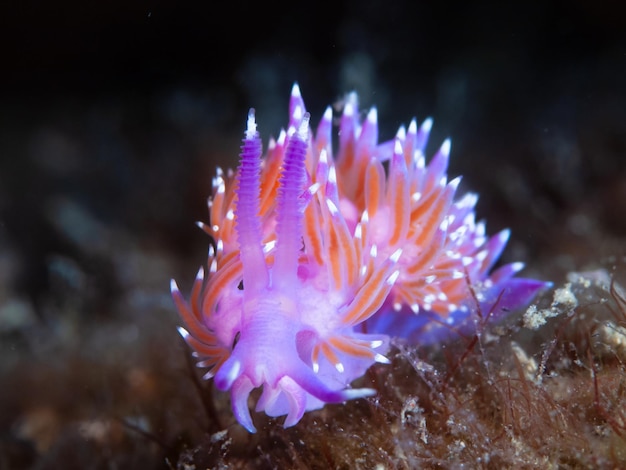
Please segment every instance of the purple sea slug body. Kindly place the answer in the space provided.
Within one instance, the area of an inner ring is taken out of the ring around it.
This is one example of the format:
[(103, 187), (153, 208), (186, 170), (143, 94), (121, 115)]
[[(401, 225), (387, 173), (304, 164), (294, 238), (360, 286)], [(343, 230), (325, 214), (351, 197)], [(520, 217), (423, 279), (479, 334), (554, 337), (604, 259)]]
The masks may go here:
[(425, 165), (423, 153), (432, 123), (428, 118), (418, 129), (414, 120), (390, 142), (378, 143), (377, 118), (374, 108), (361, 123), (355, 93), (348, 96), (340, 122), (339, 149), (335, 159), (332, 144), (332, 110), (327, 108), (314, 135), (297, 84), (291, 94), (289, 129), (270, 142), (264, 159), (253, 110), (249, 114), (237, 173), (218, 171), (210, 204), (210, 225), (199, 224), (215, 241), (209, 252), (209, 276), (201, 268), (192, 289), (190, 301), (186, 303), (173, 280), (171, 290), (185, 327), (178, 329), (199, 360), (198, 365), (209, 369), (204, 378), (213, 378), (217, 389), (230, 392), (234, 416), (250, 433), (255, 431), (247, 402), (252, 389), (263, 387), (255, 409), (271, 416), (287, 415), (284, 426), (296, 425), (306, 411), (376, 393), (371, 389), (350, 387), (375, 362), (385, 363), (390, 334), (425, 342), (442, 339), (450, 330), (441, 325), (461, 326), (477, 306), (495, 315), (526, 304), (548, 283), (513, 277), (524, 265), (515, 262), (490, 272), (508, 240), (508, 230), (489, 238), (482, 223), (474, 223), (475, 194), (454, 200), (459, 178), (447, 183), (446, 174), (450, 145), (446, 140), (429, 165)]

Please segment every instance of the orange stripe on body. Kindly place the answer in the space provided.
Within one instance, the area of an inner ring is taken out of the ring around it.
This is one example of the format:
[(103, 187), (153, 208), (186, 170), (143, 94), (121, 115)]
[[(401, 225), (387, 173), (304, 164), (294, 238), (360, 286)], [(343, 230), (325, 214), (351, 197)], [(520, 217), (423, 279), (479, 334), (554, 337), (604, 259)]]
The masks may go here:
[(367, 167), (365, 179), (365, 187), (367, 188), (366, 201), (365, 206), (370, 216), (374, 216), (378, 211), (382, 202), (382, 196), (385, 183), (385, 178), (384, 169), (378, 160), (372, 159)]
[(277, 194), (279, 177), (282, 160), (282, 155), (274, 157), (277, 152), (274, 151), (265, 161), (265, 166), (262, 173), (261, 178), (260, 207), (259, 214), (264, 215), (268, 213), (274, 204)]
[(193, 284), (189, 303), (191, 307), (193, 314), (200, 322), (202, 318), (201, 313), (199, 307), (201, 304), (201, 299), (203, 284), (203, 279), (197, 277)]
[(407, 184), (406, 180), (403, 178), (397, 178), (397, 181), (393, 182), (390, 181), (391, 195), (391, 201), (393, 231), (389, 241), (389, 245), (393, 246), (406, 236), (410, 218), (410, 199), (408, 195)]
[(187, 343), (204, 359), (214, 360), (213, 363), (220, 361), (223, 357), (227, 357), (231, 353), (226, 348), (217, 346), (213, 346), (205, 344), (201, 342), (196, 338), (190, 336), (187, 339)]
[(390, 274), (390, 269), (379, 269), (366, 283), (357, 293), (354, 299), (350, 304), (345, 316), (341, 322), (347, 325), (354, 325), (363, 321), (373, 314), (382, 304), (389, 292), (392, 286), (388, 285), (385, 281)]
[(333, 347), (342, 352), (353, 356), (366, 359), (370, 359), (374, 357), (375, 353), (371, 349), (364, 345), (358, 343), (364, 343), (362, 342), (358, 342), (344, 336), (340, 337), (335, 336), (328, 339), (328, 341)]
[(304, 232), (306, 235), (306, 240), (310, 243), (306, 247), (307, 254), (312, 257), (319, 266), (323, 265), (325, 261), (323, 256), (324, 250), (320, 230), (320, 219), (318, 211), (317, 201), (315, 199), (306, 207), (304, 215)]
[(393, 295), (393, 304), (398, 303), (406, 305), (410, 305), (416, 303), (416, 299), (412, 296), (407, 288), (401, 283), (395, 283), (392, 293)]
[(437, 200), (431, 212), (427, 215), (423, 226), (426, 228), (419, 235), (416, 241), (420, 246), (426, 246), (431, 240), (436, 232), (439, 228), (441, 223), (446, 215), (451, 204), (454, 192), (450, 190), (445, 190), (442, 197)]
[[(389, 242), (392, 247), (401, 242), (407, 233), (409, 225), (411, 209), (411, 201), (409, 191), (408, 173), (403, 154), (395, 153), (396, 148), (392, 157), (389, 170), (389, 177), (387, 183), (387, 203), (391, 210), (391, 215), (392, 233)], [(397, 148), (398, 141), (395, 143)]]
[(209, 214), (210, 222), (211, 234), (216, 236), (218, 234), (212, 229), (216, 225), (219, 227), (224, 217), (222, 209), (224, 202), (225, 195), (223, 192), (214, 194), (211, 200), (210, 216)]
[(320, 347), (322, 352), (331, 363), (335, 366), (341, 363), (337, 356), (330, 346), (325, 342), (320, 344)]
[(315, 365), (319, 365), (319, 360), (320, 348), (319, 344), (317, 344), (313, 347), (312, 351), (311, 356), (312, 363)]
[(218, 253), (217, 256), (217, 264), (218, 272), (225, 266), (232, 262), (232, 260), (238, 257), (239, 255), (239, 251), (237, 250), (235, 251), (230, 251), (226, 253)]
[(184, 322), (190, 334), (206, 344), (215, 344), (215, 335), (208, 331), (195, 315), (191, 313), (186, 302), (178, 290), (172, 292), (174, 301), (176, 305), (180, 315)]
[(366, 184), (365, 184), (367, 168), (370, 155), (368, 151), (361, 151), (356, 162), (355, 174), (356, 172), (356, 180), (353, 173), (351, 176), (355, 187), (353, 192), (353, 196), (351, 200), (358, 210), (361, 211), (365, 209), (366, 195), (365, 197)]
[(338, 290), (343, 288), (343, 281), (342, 268), (343, 260), (340, 251), (337, 233), (332, 226), (328, 232), (328, 238), (327, 257), (329, 262), (330, 272), (332, 278), (334, 282), (334, 289)]
[(226, 265), (211, 276), (206, 288), (202, 306), (202, 311), (206, 314), (211, 315), (214, 307), (223, 291), (224, 290), (232, 286), (242, 275), (242, 266), (240, 262), (235, 261), (230, 264)]
[(427, 196), (422, 195), (421, 199), (417, 201), (416, 206), (412, 208), (411, 212), (410, 221), (410, 225), (413, 226), (426, 216), (431, 210), (433, 206), (440, 197), (442, 193), (438, 192), (434, 192)]
[[(434, 262), (443, 245), (444, 234), (440, 232), (440, 234), (433, 239), (413, 262), (404, 268), (403, 273), (407, 276), (413, 276), (417, 273), (430, 267)], [(419, 246), (419, 237), (415, 244)]]
[(354, 180), (354, 164), (355, 156), (354, 154), (355, 150), (353, 141), (349, 141), (346, 146), (342, 149), (343, 151), (337, 160), (335, 166), (337, 173), (337, 184), (340, 197), (345, 197), (354, 202), (356, 202), (354, 195), (354, 188), (350, 181)]
[(337, 235), (337, 239), (340, 257), (343, 262), (345, 277), (344, 281), (348, 287), (355, 284), (358, 273), (359, 267), (357, 264), (357, 260), (354, 245), (354, 241), (343, 218), (338, 214), (332, 216), (333, 226)]

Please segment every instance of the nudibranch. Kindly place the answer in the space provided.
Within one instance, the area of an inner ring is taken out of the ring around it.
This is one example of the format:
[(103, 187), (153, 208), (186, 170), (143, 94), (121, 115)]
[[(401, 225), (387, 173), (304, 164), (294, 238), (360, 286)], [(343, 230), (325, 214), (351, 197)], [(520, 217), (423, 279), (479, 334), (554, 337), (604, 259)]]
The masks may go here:
[(490, 311), (494, 316), (528, 303), (548, 282), (514, 277), (523, 267), (522, 263), (510, 263), (491, 271), (510, 237), (507, 230), (488, 238), (483, 222), (475, 222), (474, 209), (478, 197), (472, 193), (455, 199), (460, 179), (446, 180), (450, 141), (446, 140), (427, 166), (424, 153), (433, 120), (400, 128), (393, 140), (379, 144), (376, 108), (361, 119), (355, 92), (347, 95), (339, 122), (339, 143), (335, 157), (333, 146), (333, 111), (328, 106), (314, 133), (297, 83), (291, 92), (288, 129), (269, 142), (265, 157), (253, 109), (249, 113), (237, 172), (217, 170), (209, 205), (210, 224), (198, 224), (214, 240), (209, 249), (208, 276), (200, 268), (187, 303), (172, 279), (171, 292), (185, 326), (178, 329), (203, 368), (209, 368), (204, 379), (213, 379), (217, 389), (230, 392), (232, 409), (237, 420), (250, 432), (256, 432), (247, 402), (253, 389), (263, 388), (255, 408), (273, 417), (285, 415), (284, 427), (295, 425), (307, 410), (375, 394), (374, 389), (350, 387), (375, 362), (386, 363), (390, 335), (399, 335), (417, 341), (431, 341), (472, 325), (467, 320), (473, 310)]

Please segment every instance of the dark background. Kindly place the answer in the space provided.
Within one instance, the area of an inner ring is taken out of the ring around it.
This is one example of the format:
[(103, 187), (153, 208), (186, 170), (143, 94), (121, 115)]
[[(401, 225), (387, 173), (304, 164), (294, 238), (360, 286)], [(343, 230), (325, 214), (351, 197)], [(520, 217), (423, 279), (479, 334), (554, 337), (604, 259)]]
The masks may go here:
[(363, 108), (378, 105), (382, 140), (391, 138), (400, 124), (433, 115), (435, 122), (430, 152), (447, 136), (453, 136), (452, 175), (464, 174), (463, 188), (480, 192), (479, 216), (488, 218), (490, 233), (508, 225), (513, 228), (510, 256), (537, 265), (547, 260), (550, 274), (578, 268), (615, 253), (625, 233), (626, 73), (626, 8), (618, 1), (492, 2), (356, 2), (316, 3), (115, 1), (99, 3), (21, 1), (0, 7), (0, 205), (3, 235), (16, 263), (8, 283), (35, 302), (50, 289), (49, 256), (60, 253), (76, 257), (75, 232), (82, 222), (61, 223), (67, 202), (75, 203), (93, 219), (174, 255), (201, 259), (206, 240), (190, 226), (193, 220), (203, 219), (215, 164), (234, 167), (247, 109), (255, 106), (262, 136), (276, 135), (285, 120), (290, 85), (298, 81), (315, 124), (325, 107), (352, 89), (359, 91)]
[[(325, 108), (353, 89), (359, 92), (362, 109), (378, 106), (381, 141), (392, 138), (399, 125), (433, 116), (435, 124), (428, 150), (430, 156), (447, 136), (452, 136), (451, 176), (465, 175), (460, 190), (479, 192), (478, 219), (486, 219), (489, 234), (510, 226), (513, 235), (502, 260), (527, 262), (526, 276), (563, 283), (568, 272), (603, 268), (622, 280), (626, 263), (626, 8), (621, 1), (486, 2), (363, 1), (270, 3), (266, 2), (82, 1), (41, 2), (27, 1), (4, 2), (0, 8), (0, 466), (22, 468), (109, 468), (114, 460), (123, 468), (161, 468), (164, 460), (137, 430), (122, 432), (114, 416), (138, 420), (171, 450), (171, 461), (177, 462), (176, 443), (198, 441), (180, 438), (192, 429), (198, 431), (198, 396), (183, 365), (185, 349), (174, 331), (178, 321), (167, 285), (174, 276), (186, 293), (199, 265), (205, 262), (208, 239), (192, 222), (207, 219), (206, 206), (216, 165), (235, 167), (248, 109), (255, 106), (264, 143), (287, 123), (287, 106), (292, 83), (298, 81), (315, 126)], [(96, 433), (102, 423), (110, 426), (104, 435)]]

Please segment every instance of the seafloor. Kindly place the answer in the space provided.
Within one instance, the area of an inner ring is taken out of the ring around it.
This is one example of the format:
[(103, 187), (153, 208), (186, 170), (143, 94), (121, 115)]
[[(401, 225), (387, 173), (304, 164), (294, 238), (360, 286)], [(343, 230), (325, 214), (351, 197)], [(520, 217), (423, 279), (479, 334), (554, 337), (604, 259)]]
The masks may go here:
[[(346, 2), (331, 6), (287, 4), (270, 8), (268, 22), (260, 21), (268, 5), (225, 5), (219, 13), (210, 3), (189, 5), (113, 1), (96, 8), (70, 1), (55, 5), (15, 2), (0, 14), (1, 73), (0, 78), (0, 469), (195, 469), (334, 468), (347, 469), (486, 468), (626, 469), (626, 10), (617, 2), (577, 2), (435, 5), (418, 2)], [(315, 124), (326, 106), (354, 88), (360, 93), (362, 108), (378, 105), (382, 141), (391, 138), (400, 124), (432, 115), (435, 122), (428, 155), (449, 135), (453, 138), (450, 175), (465, 175), (460, 190), (479, 192), (478, 214), (491, 234), (510, 226), (513, 235), (502, 261), (525, 261), (525, 276), (554, 281), (554, 288), (538, 298), (530, 311), (512, 312), (502, 324), (482, 323), (477, 336), (430, 346), (395, 341), (390, 365), (375, 365), (359, 383), (377, 389), (378, 396), (307, 413), (297, 426), (286, 430), (263, 414), (253, 415), (259, 432), (251, 436), (233, 420), (227, 397), (203, 381), (175, 327), (179, 321), (168, 291), (172, 276), (187, 291), (198, 267), (205, 261), (208, 239), (193, 223), (206, 218), (206, 202), (216, 165), (235, 166), (248, 108), (254, 105), (264, 141), (286, 123), (289, 90), (297, 80)]]

